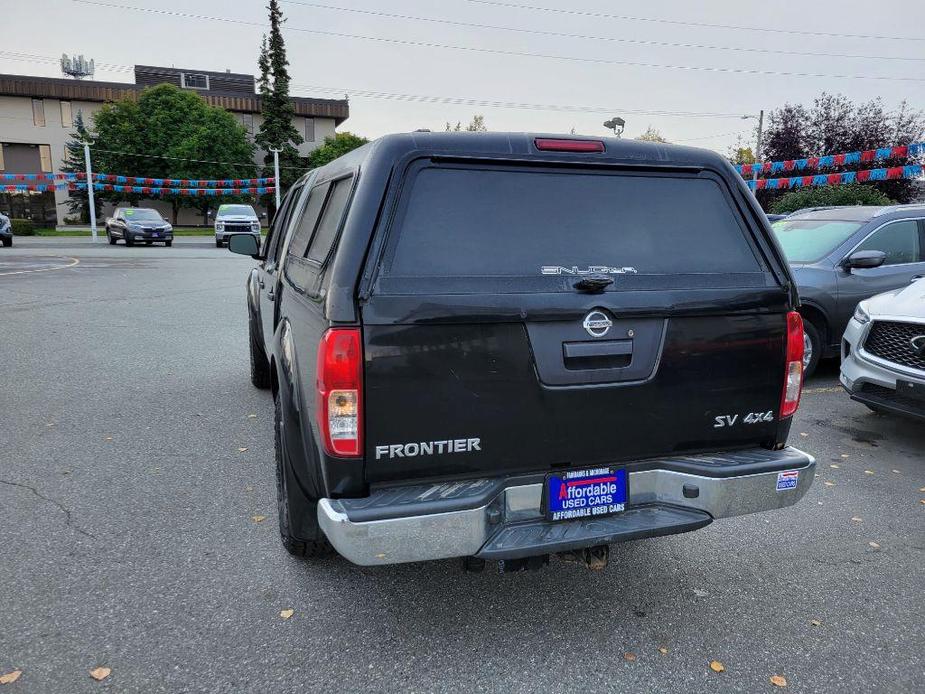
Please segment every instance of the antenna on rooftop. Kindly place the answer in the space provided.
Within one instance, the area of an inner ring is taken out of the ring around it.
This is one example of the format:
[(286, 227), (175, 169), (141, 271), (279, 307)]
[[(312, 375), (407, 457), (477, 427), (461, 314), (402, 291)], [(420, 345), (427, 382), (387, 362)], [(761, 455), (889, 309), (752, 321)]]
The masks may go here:
[(79, 80), (89, 76), (92, 77), (95, 71), (95, 61), (92, 59), (88, 62), (83, 55), (70, 57), (66, 54), (62, 54), (61, 63), (61, 68), (64, 75), (72, 77)]

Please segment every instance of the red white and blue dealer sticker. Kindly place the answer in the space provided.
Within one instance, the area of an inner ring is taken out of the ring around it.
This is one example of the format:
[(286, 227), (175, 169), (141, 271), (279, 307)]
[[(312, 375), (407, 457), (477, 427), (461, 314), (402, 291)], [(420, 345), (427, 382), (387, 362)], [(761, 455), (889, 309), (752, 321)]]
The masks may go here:
[(795, 489), (798, 483), (799, 471), (793, 470), (795, 471), (786, 471), (778, 473), (776, 487), (776, 491), (783, 491)]
[(548, 475), (546, 481), (547, 519), (555, 521), (596, 517), (623, 512), (627, 501), (627, 476), (625, 468), (602, 467), (582, 470), (573, 470)]

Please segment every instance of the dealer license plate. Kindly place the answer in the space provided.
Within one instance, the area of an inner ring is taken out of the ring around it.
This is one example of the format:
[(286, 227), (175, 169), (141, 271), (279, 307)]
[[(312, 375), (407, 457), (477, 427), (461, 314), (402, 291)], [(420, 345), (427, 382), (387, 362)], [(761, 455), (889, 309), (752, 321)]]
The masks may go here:
[(608, 466), (588, 469), (563, 471), (547, 475), (545, 486), (547, 520), (560, 521), (604, 516), (624, 512), (627, 500), (627, 476), (626, 469)]

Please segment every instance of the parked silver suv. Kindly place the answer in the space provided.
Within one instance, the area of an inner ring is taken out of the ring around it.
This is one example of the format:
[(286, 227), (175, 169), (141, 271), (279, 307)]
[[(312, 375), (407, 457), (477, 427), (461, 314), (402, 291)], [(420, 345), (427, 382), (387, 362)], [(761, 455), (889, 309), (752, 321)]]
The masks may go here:
[(842, 345), (841, 382), (853, 399), (863, 403), (873, 410), (879, 412), (887, 411), (925, 419), (925, 279), (921, 279), (900, 290), (882, 293), (860, 303), (844, 334)]
[(219, 207), (214, 224), (216, 246), (221, 247), (230, 236), (243, 233), (255, 235), (259, 240), (261, 229), (260, 219), (252, 206), (241, 204), (224, 204)]

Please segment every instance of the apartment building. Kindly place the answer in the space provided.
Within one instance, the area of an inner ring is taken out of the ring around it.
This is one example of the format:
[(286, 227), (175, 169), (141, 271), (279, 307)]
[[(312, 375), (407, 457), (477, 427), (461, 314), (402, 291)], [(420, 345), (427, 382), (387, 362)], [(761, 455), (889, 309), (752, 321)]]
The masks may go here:
[[(59, 173), (65, 156), (65, 145), (73, 131), (73, 121), (79, 110), (88, 125), (92, 117), (105, 103), (126, 98), (136, 98), (145, 87), (168, 83), (197, 92), (211, 105), (226, 109), (238, 118), (252, 138), (261, 126), (261, 102), (253, 75), (237, 73), (136, 65), (134, 69), (134, 83), (124, 83), (0, 74), (0, 174)], [(306, 139), (299, 149), (304, 156), (322, 144), (350, 115), (347, 100), (336, 100), (292, 97), (295, 114), (293, 125)], [(62, 225), (70, 214), (66, 205), (68, 194), (64, 187), (54, 192), (0, 193), (0, 211), (10, 212), (15, 217), (30, 217), (39, 224)], [(179, 223), (197, 223), (202, 220), (193, 210), (183, 210)], [(254, 161), (262, 164), (265, 152), (257, 150)], [(145, 172), (112, 172), (130, 175), (145, 175)], [(155, 207), (170, 208), (166, 203), (154, 203)]]

